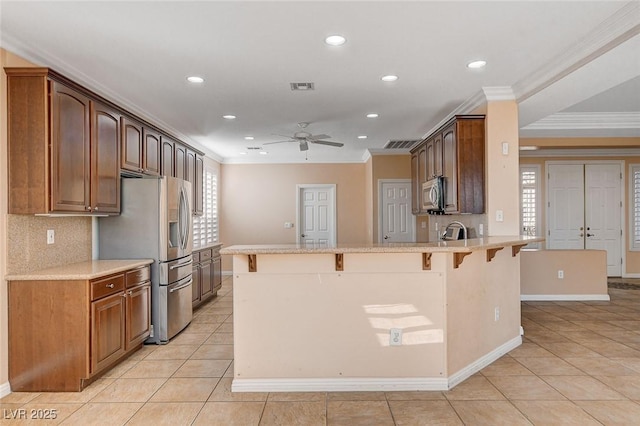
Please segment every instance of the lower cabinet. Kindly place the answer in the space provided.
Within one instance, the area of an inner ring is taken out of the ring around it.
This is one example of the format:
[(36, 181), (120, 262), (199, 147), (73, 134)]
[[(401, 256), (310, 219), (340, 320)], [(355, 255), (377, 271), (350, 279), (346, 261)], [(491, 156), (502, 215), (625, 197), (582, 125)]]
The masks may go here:
[(222, 284), (221, 263), (221, 257), (219, 253), (220, 245), (211, 248), (203, 249), (194, 252), (193, 257), (194, 261), (193, 272), (193, 308), (198, 306), (216, 295)]
[(150, 332), (150, 274), (149, 265), (89, 280), (29, 280), (9, 282), (9, 381), (13, 392), (80, 391), (103, 372), (140, 347)]

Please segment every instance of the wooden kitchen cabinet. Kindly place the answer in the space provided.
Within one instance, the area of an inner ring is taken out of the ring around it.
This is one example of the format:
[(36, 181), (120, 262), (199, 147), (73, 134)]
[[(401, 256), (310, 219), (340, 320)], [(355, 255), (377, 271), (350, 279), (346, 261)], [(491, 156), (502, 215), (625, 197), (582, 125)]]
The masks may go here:
[(79, 391), (105, 371), (142, 346), (150, 331), (150, 275), (149, 266), (144, 266), (92, 279), (8, 281), (9, 335), (9, 381), (13, 392), (24, 391), (40, 392), (49, 391)]
[(175, 152), (174, 150), (175, 158), (175, 172), (174, 176), (181, 179), (187, 180), (187, 148), (183, 145), (175, 142)]
[(412, 182), (413, 194), (416, 200), (412, 204), (412, 212), (416, 214), (427, 213), (421, 209), (422, 183), (437, 176), (444, 176), (444, 185), (445, 213), (457, 214), (468, 213), (479, 214), (484, 213), (484, 158), (485, 152), (484, 129), (484, 115), (469, 115), (454, 117), (416, 146), (411, 152)]
[(84, 92), (72, 82), (46, 68), (7, 68), (8, 115), (8, 154), (9, 214), (91, 213), (98, 209), (99, 213), (119, 213), (119, 167), (117, 161), (120, 142), (117, 123), (113, 121), (119, 114)]
[(194, 283), (193, 292), (193, 306), (194, 308), (205, 302), (216, 295), (222, 284), (221, 263), (221, 257), (219, 253), (221, 245), (217, 245), (213, 247), (199, 250), (194, 253), (194, 273), (193, 277)]
[(122, 119), (122, 148), (121, 169), (127, 171), (137, 174), (141, 174), (156, 176), (160, 175), (161, 161), (161, 138), (158, 132), (128, 117), (124, 116)]
[(163, 176), (175, 176), (175, 166), (174, 157), (175, 159), (174, 148), (175, 142), (167, 137), (163, 135), (161, 137), (162, 145), (161, 152), (161, 169), (160, 174)]
[(204, 206), (203, 202), (204, 190), (204, 182), (203, 178), (204, 168), (204, 160), (202, 156), (196, 153), (195, 156), (195, 171), (194, 194), (194, 215), (202, 215)]

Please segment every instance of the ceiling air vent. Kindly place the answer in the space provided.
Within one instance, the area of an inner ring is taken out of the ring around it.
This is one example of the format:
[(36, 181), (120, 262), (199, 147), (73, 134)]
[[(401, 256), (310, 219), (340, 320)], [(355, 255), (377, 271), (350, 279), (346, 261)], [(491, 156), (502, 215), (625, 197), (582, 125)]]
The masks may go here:
[(291, 89), (293, 91), (307, 91), (314, 90), (314, 83), (310, 82), (301, 82), (297, 83), (290, 83)]
[(383, 148), (385, 149), (408, 149), (412, 148), (415, 144), (419, 142), (421, 140), (391, 140), (386, 143)]
[(259, 146), (254, 146), (252, 147), (247, 147), (247, 150), (260, 150), (263, 148)]

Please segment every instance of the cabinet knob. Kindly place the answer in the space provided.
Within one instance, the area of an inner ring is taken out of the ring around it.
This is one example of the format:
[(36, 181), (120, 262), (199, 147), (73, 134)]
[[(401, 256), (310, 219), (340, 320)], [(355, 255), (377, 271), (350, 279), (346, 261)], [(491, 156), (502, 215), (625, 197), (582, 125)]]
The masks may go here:
[(112, 289), (116, 286), (112, 283), (109, 284), (107, 284), (106, 287)]
[(89, 206), (88, 206), (85, 208), (89, 211), (91, 211), (92, 208)]
[(96, 207), (95, 206), (94, 211), (98, 211), (98, 207)]
[(129, 295), (132, 295), (133, 291), (132, 293), (132, 290), (130, 290), (126, 293)]

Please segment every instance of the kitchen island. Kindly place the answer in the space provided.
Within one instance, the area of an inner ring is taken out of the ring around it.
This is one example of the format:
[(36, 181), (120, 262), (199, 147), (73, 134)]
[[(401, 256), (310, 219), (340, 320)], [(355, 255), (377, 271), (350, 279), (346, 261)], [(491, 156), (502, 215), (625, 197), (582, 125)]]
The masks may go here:
[(314, 391), (447, 390), (521, 344), (520, 309), (520, 249), (537, 238), (514, 236), (425, 243), (371, 244), (316, 247), (299, 245), (274, 245), (232, 246), (221, 250), (221, 255), (233, 255), (234, 297), (234, 370), (233, 391)]

